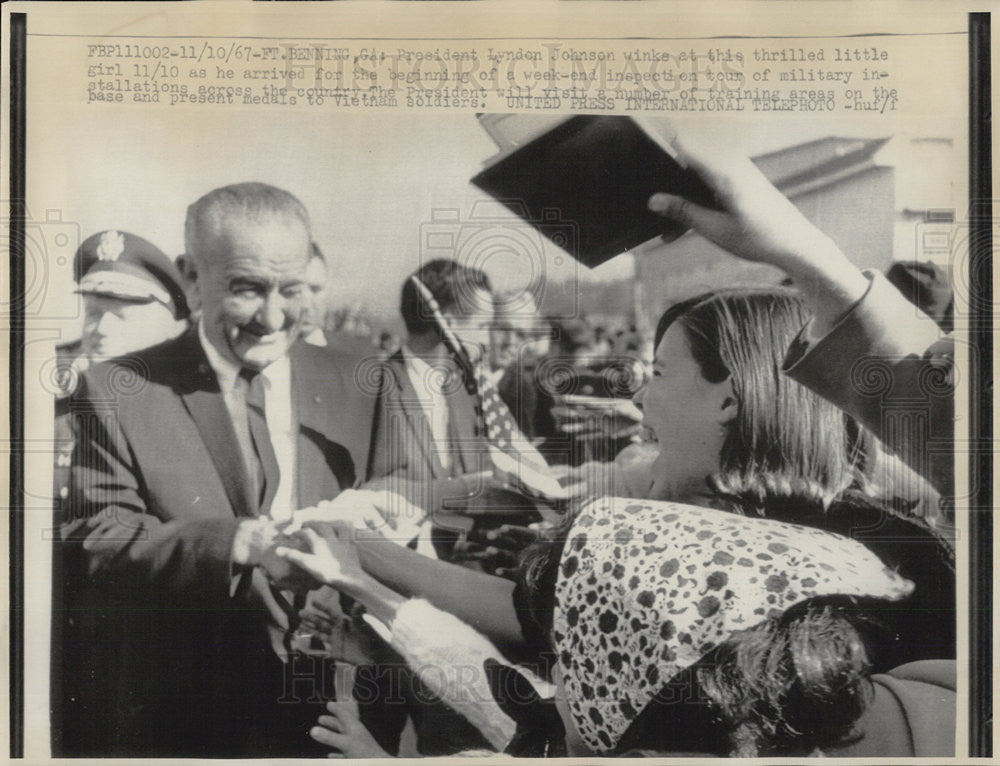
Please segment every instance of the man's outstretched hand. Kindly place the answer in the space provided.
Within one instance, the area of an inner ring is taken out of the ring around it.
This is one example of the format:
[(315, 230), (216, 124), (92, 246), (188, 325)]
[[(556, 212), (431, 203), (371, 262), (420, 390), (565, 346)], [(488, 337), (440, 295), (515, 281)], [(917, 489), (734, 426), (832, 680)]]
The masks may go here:
[(312, 526), (301, 529), (291, 536), (280, 540), (273, 550), (274, 556), (292, 570), (296, 570), (300, 579), (313, 581), (313, 587), (324, 584), (336, 588), (356, 586), (365, 578), (353, 540), (355, 530), (352, 525), (342, 522), (320, 525), (321, 534)]

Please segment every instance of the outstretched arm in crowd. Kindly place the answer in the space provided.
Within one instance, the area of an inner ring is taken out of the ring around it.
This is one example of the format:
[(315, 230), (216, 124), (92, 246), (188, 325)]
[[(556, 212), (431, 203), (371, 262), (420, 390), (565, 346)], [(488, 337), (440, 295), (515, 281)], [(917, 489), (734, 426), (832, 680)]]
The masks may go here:
[[(515, 724), (494, 701), (484, 667), (486, 660), (508, 664), (490, 641), (461, 620), (421, 599), (407, 599), (374, 578), (362, 567), (361, 557), (354, 541), (358, 534), (351, 526), (339, 523), (322, 526), (322, 535), (310, 527), (302, 531), (307, 550), (279, 547), (277, 554), (310, 574), (314, 579), (338, 590), (356, 601), (389, 629), (391, 646), (402, 655), (428, 688), (477, 727), (497, 750), (503, 749), (514, 734)], [(320, 721), (322, 728), (341, 731), (344, 736), (336, 742), (329, 741), (331, 732), (317, 731), (313, 736), (346, 752), (352, 740), (365, 740), (367, 733), (347, 712), (330, 709), (334, 716)], [(449, 636), (442, 644), (441, 635)]]
[(514, 586), (511, 581), (425, 556), (401, 544), (412, 537), (427, 515), (421, 506), (427, 502), (422, 485), (411, 481), (399, 480), (390, 485), (367, 485), (373, 488), (344, 492), (334, 500), (296, 513), (294, 526), (287, 531), (303, 526), (324, 532), (330, 522), (344, 522), (356, 530), (353, 543), (365, 573), (404, 597), (425, 599), (440, 609), (449, 612), (487, 636), (501, 647), (519, 647), (524, 641), (513, 599)]
[(425, 599), (436, 607), (452, 614), (502, 646), (523, 644), (524, 639), (514, 607), (513, 595), (514, 584), (506, 579), (480, 573), (470, 569), (427, 557), (388, 541), (375, 538), (358, 539), (357, 546), (361, 562), (366, 572), (393, 589), (409, 597)]
[[(715, 192), (721, 210), (706, 209), (675, 195), (654, 194), (648, 204), (651, 210), (689, 226), (709, 240), (741, 258), (778, 267), (787, 273), (803, 294), (814, 317), (793, 344), (784, 363), (786, 373), (856, 418), (945, 496), (953, 495), (953, 341), (943, 336), (934, 321), (913, 306), (879, 274), (862, 272), (839, 248), (772, 185), (749, 159), (729, 155), (724, 147), (704, 147), (689, 139), (674, 139), (679, 158), (701, 176)], [(927, 421), (923, 433), (898, 422), (900, 402), (919, 403), (918, 423)]]
[(702, 177), (715, 193), (722, 210), (707, 209), (678, 196), (662, 193), (652, 195), (648, 204), (652, 211), (689, 226), (707, 239), (742, 259), (771, 265), (783, 270), (803, 293), (813, 313), (813, 332), (818, 336), (828, 333), (840, 318), (862, 298), (868, 288), (868, 280), (831, 239), (806, 219), (788, 199), (777, 190), (748, 158), (729, 152), (723, 147), (706, 147), (689, 138), (677, 136), (673, 143), (681, 160)]

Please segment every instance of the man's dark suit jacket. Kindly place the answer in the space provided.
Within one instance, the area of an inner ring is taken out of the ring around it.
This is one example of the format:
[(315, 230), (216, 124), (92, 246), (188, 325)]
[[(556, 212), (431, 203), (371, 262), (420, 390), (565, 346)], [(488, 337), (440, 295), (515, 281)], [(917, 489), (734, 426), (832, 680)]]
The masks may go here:
[[(278, 697), (310, 695), (306, 682), (282, 692), (282, 668), (267, 638), (268, 611), (259, 595), (267, 586), (258, 569), (249, 589), (236, 586), (247, 573), (234, 570), (229, 557), (238, 521), (256, 514), (234, 430), (214, 374), (193, 329), (176, 340), (88, 370), (71, 405), (78, 430), (73, 460), (72, 515), (62, 526), (68, 609), (80, 628), (66, 641), (60, 669), (72, 690), (52, 721), (68, 754), (173, 755), (279, 755), (282, 737), (309, 739), (282, 715), (295, 706), (278, 703)], [(296, 486), (300, 508), (328, 499), (365, 477), (370, 454), (376, 391), (358, 383), (357, 370), (365, 362), (299, 343), (290, 351), (293, 416), (298, 422)]]
[[(435, 444), (429, 422), (421, 406), (421, 399), (427, 399), (428, 393), (417, 391), (409, 377), (402, 352), (398, 351), (383, 362), (382, 370), (384, 385), (376, 425), (378, 445), (372, 459), (372, 476), (400, 475), (412, 480), (423, 482), (446, 479), (460, 474), (489, 470), (491, 465), (476, 409), (476, 400), (456, 381), (455, 388), (448, 388), (449, 416), (453, 438), (450, 444)], [(438, 450), (448, 450), (451, 456), (451, 468), (445, 469), (438, 454)]]

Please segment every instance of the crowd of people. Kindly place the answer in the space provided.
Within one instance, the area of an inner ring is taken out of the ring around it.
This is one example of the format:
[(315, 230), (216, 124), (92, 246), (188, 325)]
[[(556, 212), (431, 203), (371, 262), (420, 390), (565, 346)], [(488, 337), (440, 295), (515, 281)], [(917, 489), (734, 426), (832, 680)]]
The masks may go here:
[[(60, 536), (54, 557), (52, 725), (54, 755), (233, 757), (465, 755), (566, 756), (946, 756), (955, 754), (957, 617), (953, 517), (954, 357), (941, 312), (916, 309), (884, 275), (860, 271), (747, 161), (678, 137), (674, 148), (717, 194), (716, 210), (664, 193), (649, 198), (649, 208), (743, 258), (776, 266), (788, 276), (785, 286), (717, 289), (670, 306), (649, 339), (633, 326), (615, 332), (542, 318), (530, 294), (499, 294), (481, 270), (448, 259), (424, 262), (401, 286), (399, 307), (406, 338), (382, 346), (325, 328), (321, 318), (328, 260), (311, 238), (308, 212), (292, 194), (263, 183), (236, 184), (211, 191), (188, 208), (184, 254), (175, 261), (133, 234), (107, 230), (82, 243), (76, 276), (88, 311), (82, 340), (60, 351), (56, 491)], [(911, 285), (924, 285), (925, 271), (909, 271)]]

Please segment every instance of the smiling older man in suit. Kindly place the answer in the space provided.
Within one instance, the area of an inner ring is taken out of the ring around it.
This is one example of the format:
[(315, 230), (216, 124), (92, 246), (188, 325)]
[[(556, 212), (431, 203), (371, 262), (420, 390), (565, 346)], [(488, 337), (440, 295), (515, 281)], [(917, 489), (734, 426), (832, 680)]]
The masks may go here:
[(288, 756), (314, 753), (307, 730), (332, 692), (292, 648), (298, 598), (290, 571), (272, 553), (283, 521), (296, 509), (333, 497), (366, 474), (375, 399), (356, 384), (359, 360), (298, 343), (311, 238), (304, 206), (290, 193), (265, 184), (245, 183), (214, 190), (189, 207), (185, 228), (187, 254), (180, 263), (194, 304), (202, 312), (196, 326), (176, 340), (89, 370), (73, 403), (79, 434), (73, 469), (72, 516), (61, 529), (67, 548), (91, 585), (81, 609), (96, 610), (104, 617), (104, 628), (68, 647), (91, 676), (102, 680), (104, 697), (78, 699), (74, 735), (62, 738), (71, 754), (170, 756)]

